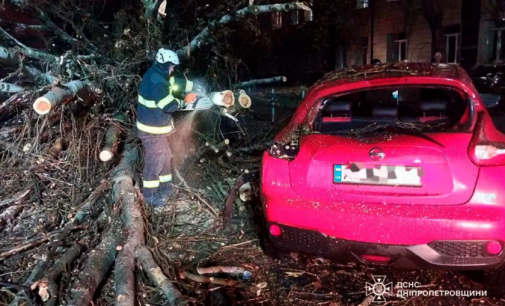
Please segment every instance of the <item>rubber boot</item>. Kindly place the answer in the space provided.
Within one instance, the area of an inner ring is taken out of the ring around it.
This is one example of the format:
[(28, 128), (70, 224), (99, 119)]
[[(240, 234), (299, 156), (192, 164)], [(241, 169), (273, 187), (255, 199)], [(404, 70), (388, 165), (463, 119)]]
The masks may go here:
[(161, 197), (166, 199), (171, 198), (174, 194), (174, 192), (173, 187), (171, 182), (162, 182), (159, 187), (158, 189)]
[(154, 206), (164, 206), (166, 203), (166, 199), (162, 197), (159, 191), (159, 188), (144, 188), (143, 191), (144, 200), (146, 204)]

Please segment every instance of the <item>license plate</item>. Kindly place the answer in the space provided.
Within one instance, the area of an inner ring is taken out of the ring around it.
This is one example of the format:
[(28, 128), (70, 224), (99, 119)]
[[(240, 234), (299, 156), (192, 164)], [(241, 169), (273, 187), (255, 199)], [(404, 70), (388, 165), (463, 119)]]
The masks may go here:
[(382, 185), (405, 186), (412, 186), (417, 187), (422, 186), (421, 179), (424, 175), (422, 167), (403, 166), (393, 165), (367, 165), (360, 163), (354, 163), (347, 165), (334, 165), (334, 183), (360, 184), (371, 185)]

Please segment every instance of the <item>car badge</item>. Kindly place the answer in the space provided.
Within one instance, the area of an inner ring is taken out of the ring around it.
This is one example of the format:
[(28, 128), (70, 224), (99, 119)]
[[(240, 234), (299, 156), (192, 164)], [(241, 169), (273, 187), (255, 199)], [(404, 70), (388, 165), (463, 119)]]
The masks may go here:
[(370, 158), (374, 161), (378, 161), (384, 159), (385, 155), (385, 153), (379, 148), (374, 148), (369, 152)]

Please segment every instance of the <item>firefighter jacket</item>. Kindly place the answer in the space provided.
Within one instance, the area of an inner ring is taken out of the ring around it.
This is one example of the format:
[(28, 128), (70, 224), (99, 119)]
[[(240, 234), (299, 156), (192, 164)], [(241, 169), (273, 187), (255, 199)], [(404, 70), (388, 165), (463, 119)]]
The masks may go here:
[(144, 75), (140, 84), (137, 111), (137, 126), (138, 130), (151, 134), (161, 135), (171, 133), (174, 129), (172, 113), (182, 108), (185, 102), (173, 96), (176, 88), (174, 77), (169, 78), (168, 73), (169, 64), (161, 64), (156, 61)]

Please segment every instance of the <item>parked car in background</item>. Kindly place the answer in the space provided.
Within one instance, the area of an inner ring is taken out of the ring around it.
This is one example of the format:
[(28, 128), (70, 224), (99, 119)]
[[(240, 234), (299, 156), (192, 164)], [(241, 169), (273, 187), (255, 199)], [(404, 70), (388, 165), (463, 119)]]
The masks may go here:
[(334, 259), (400, 267), (474, 270), (498, 268), (504, 263), (505, 221), (505, 136), (496, 129), (477, 90), (466, 72), (457, 65), (422, 63), (398, 63), (341, 70), (329, 74), (312, 86), (287, 127), (276, 137), (274, 143), (263, 156), (261, 175), (261, 193), (268, 230), (269, 245), (277, 249), (300, 252)]

